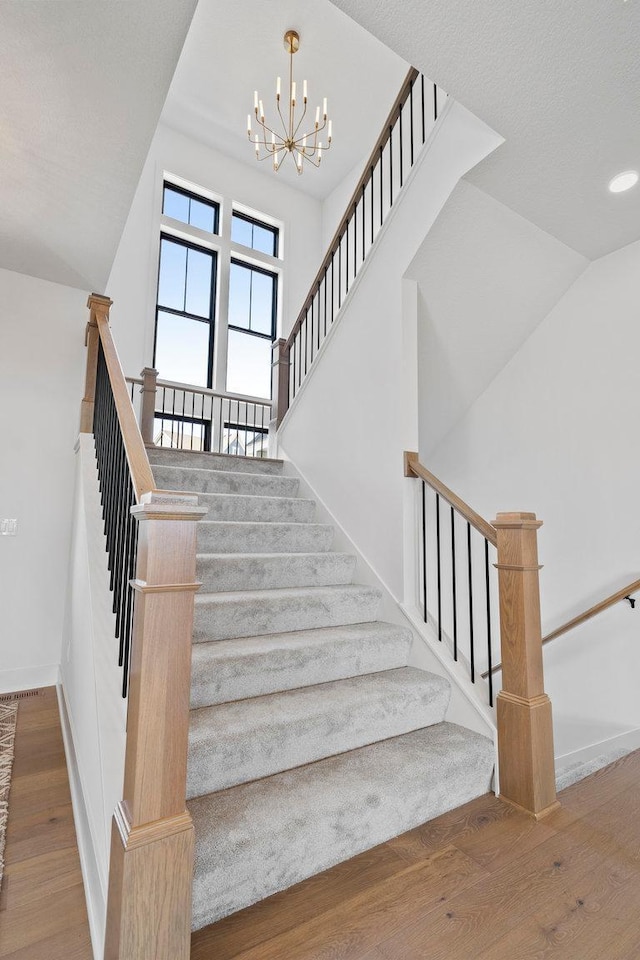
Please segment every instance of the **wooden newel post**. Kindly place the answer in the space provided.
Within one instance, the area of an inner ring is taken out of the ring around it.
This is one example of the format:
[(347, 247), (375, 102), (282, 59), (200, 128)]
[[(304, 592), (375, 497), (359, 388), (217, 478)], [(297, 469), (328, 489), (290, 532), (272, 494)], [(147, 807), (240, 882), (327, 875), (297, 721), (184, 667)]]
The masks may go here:
[(95, 294), (91, 294), (88, 299), (87, 305), (90, 311), (90, 318), (86, 327), (85, 343), (87, 350), (84, 397), (81, 403), (80, 426), (80, 433), (93, 433), (93, 425), (95, 394), (98, 356), (99, 334), (97, 320), (99, 315), (103, 317), (108, 321), (110, 307), (113, 303), (109, 298)]
[(501, 798), (537, 818), (541, 817), (557, 808), (551, 703), (544, 691), (539, 590), (539, 570), (537, 546), (537, 530), (542, 524), (533, 513), (499, 513), (493, 524), (497, 531), (497, 563), (500, 604), (502, 675), (503, 688), (497, 698), (498, 744)]
[(272, 349), (272, 410), (271, 417), (278, 428), (287, 411), (289, 402), (289, 350), (283, 338), (273, 342)]
[(132, 509), (138, 523), (138, 554), (135, 587), (135, 608), (130, 679), (123, 797), (113, 817), (105, 950), (105, 960), (145, 960), (153, 958), (189, 960), (194, 839), (192, 822), (185, 803), (190, 687), (190, 672), (194, 595), (200, 585), (195, 579), (197, 522), (207, 511), (197, 505), (197, 496), (149, 493)]
[(154, 425), (158, 371), (153, 368), (146, 367), (141, 371), (141, 375), (143, 382), (141, 388), (141, 403), (140, 430), (144, 443), (148, 445), (153, 445)]

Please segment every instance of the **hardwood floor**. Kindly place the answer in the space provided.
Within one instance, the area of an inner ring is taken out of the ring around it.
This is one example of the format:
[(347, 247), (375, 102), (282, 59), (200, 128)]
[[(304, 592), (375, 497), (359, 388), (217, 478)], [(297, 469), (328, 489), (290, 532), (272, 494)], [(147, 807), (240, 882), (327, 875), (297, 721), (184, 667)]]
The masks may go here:
[[(563, 792), (561, 809), (538, 824), (488, 795), (193, 935), (191, 960), (546, 960), (640, 960), (640, 750)], [(0, 959), (10, 960), (91, 960), (91, 948), (55, 692), (50, 688), (20, 704), (5, 858), (5, 875), (0, 901)]]
[(640, 750), (562, 792), (562, 808), (538, 824), (489, 795), (192, 935), (192, 960), (490, 960), (640, 960)]
[(91, 960), (92, 954), (84, 893), (75, 832), (55, 687), (40, 689), (38, 696), (22, 699), (19, 706), (5, 854), (5, 870), (0, 899), (0, 958), (14, 960)]

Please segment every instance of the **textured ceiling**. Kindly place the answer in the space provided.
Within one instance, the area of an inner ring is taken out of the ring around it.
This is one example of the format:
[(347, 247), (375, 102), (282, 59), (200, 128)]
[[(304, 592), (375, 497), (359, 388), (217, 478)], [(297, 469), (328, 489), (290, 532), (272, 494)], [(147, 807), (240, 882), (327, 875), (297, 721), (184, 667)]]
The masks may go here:
[(0, 267), (83, 288), (103, 289), (166, 94), (197, 0), (129, 0), (117, 3), (100, 0), (31, 0), (27, 3), (2, 1), (0, 10)]
[[(300, 48), (293, 61), (294, 77), (298, 83), (307, 78), (311, 110), (327, 96), (330, 116), (333, 120), (334, 142), (318, 170), (309, 169), (299, 177), (290, 158), (282, 166), (276, 177), (320, 200), (325, 198), (358, 164), (364, 164), (408, 70), (408, 64), (326, 0), (243, 0), (237, 4), (218, 0), (200, 0), (167, 99), (162, 120), (174, 128), (245, 163), (256, 164), (246, 133), (246, 115), (253, 110), (253, 92), (257, 88), (264, 102), (267, 121), (275, 114), (275, 77), (281, 76), (284, 90), (289, 61), (281, 38), (289, 27), (300, 33)], [(269, 160), (264, 160), (260, 167), (269, 174)]]
[(468, 179), (549, 233), (592, 259), (640, 238), (640, 185), (627, 194), (611, 195), (607, 189), (608, 180), (619, 171), (640, 166), (640, 0), (583, 0), (579, 3), (544, 0), (496, 0), (480, 3), (475, 0), (344, 0), (333, 0), (334, 4), (355, 19), (406, 60), (414, 64), (507, 139), (505, 144), (468, 175)]

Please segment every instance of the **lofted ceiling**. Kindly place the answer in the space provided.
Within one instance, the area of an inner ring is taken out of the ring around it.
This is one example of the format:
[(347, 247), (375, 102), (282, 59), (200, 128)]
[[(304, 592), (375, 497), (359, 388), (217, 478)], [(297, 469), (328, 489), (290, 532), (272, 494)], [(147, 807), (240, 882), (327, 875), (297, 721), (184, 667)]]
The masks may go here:
[(506, 143), (471, 172), (467, 179), (575, 250), (594, 259), (640, 238), (640, 185), (627, 194), (611, 195), (606, 184), (618, 172), (640, 166), (640, 0), (582, 0), (578, 3), (539, 0), (492, 0), (488, 4), (471, 0), (357, 0), (331, 1), (409, 62), (419, 68), (506, 139)]
[(261, 169), (316, 198), (323, 199), (356, 168), (359, 175), (410, 66), (405, 61), (326, 0), (243, 0), (234, 4), (219, 0), (200, 0), (169, 93), (161, 120), (179, 131), (248, 164), (257, 163), (246, 133), (247, 114), (253, 111), (254, 90), (258, 90), (264, 104), (267, 123), (275, 114), (276, 76), (282, 77), (283, 93), (287, 82), (289, 61), (282, 39), (287, 28), (293, 28), (300, 34), (300, 48), (293, 61), (294, 77), (298, 83), (307, 78), (311, 111), (327, 96), (329, 116), (333, 119), (334, 143), (317, 170), (309, 168), (299, 177), (290, 156), (275, 175), (266, 160), (260, 164)]
[(68, 285), (100, 291), (104, 287), (157, 122), (197, 0), (129, 0), (115, 3), (102, 0), (31, 0), (27, 2), (0, 2), (0, 215), (0, 267)]

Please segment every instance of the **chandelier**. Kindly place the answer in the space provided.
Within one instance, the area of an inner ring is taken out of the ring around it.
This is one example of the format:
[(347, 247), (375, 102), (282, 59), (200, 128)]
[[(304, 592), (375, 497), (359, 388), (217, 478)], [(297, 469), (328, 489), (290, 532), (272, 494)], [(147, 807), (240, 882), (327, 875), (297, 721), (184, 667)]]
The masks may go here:
[[(280, 121), (281, 130), (277, 130), (266, 123), (263, 102), (255, 90), (254, 95), (254, 112), (259, 132), (253, 132), (251, 114), (247, 118), (247, 133), (255, 148), (256, 157), (259, 161), (272, 158), (274, 171), (278, 171), (287, 154), (291, 155), (299, 175), (303, 173), (303, 166), (306, 161), (316, 167), (320, 166), (323, 153), (330, 149), (332, 138), (332, 121), (327, 119), (327, 98), (323, 100), (322, 114), (319, 105), (316, 109), (313, 127), (309, 119), (306, 131), (303, 126), (308, 108), (307, 81), (303, 80), (302, 101), (302, 112), (293, 75), (293, 56), (299, 48), (300, 41), (299, 34), (293, 30), (288, 30), (284, 36), (284, 45), (289, 55), (289, 84), (288, 97), (283, 101), (281, 95), (281, 77), (276, 78), (276, 106)], [(326, 145), (319, 137), (326, 128)]]

